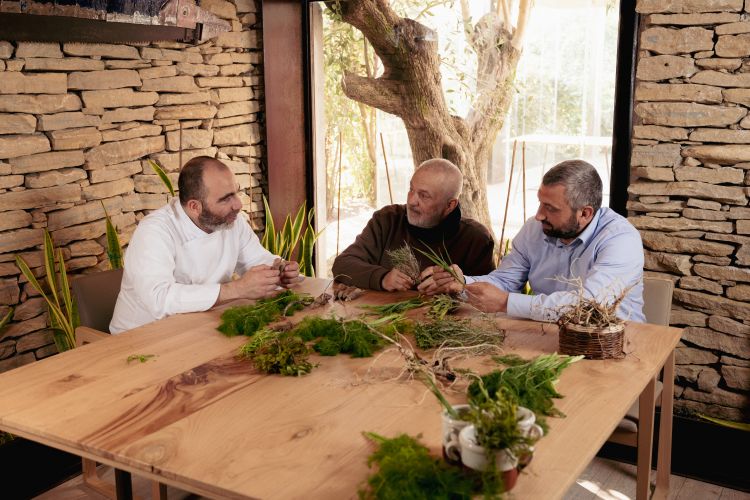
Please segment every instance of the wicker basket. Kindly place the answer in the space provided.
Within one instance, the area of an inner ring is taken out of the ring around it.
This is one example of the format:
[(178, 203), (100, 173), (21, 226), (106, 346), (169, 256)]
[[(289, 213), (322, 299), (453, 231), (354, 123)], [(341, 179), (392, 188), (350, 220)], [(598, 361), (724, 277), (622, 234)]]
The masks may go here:
[(570, 355), (583, 355), (588, 359), (615, 359), (624, 357), (623, 347), (625, 323), (604, 327), (592, 327), (568, 323), (560, 327), (559, 336), (559, 353)]

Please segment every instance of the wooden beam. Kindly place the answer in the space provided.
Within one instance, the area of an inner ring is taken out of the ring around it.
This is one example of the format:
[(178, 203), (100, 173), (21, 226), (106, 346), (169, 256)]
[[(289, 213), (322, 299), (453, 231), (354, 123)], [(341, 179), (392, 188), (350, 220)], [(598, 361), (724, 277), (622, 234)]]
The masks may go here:
[(262, 4), (266, 133), (268, 189), (268, 199), (277, 226), (282, 223), (288, 213), (294, 214), (301, 203), (306, 200), (311, 191), (311, 161), (309, 140), (310, 126), (307, 119), (308, 93), (307, 29), (304, 24), (307, 2), (284, 0), (263, 0)]

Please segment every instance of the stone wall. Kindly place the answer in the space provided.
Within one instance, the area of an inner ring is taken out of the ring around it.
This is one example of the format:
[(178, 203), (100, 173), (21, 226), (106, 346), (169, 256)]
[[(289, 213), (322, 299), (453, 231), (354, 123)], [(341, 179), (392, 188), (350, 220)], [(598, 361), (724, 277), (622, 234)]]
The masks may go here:
[(642, 233), (647, 273), (669, 277), (675, 284), (672, 325), (685, 327), (683, 339), (677, 353), (675, 406), (677, 412), (701, 412), (737, 421), (748, 420), (750, 380), (750, 208), (747, 203), (750, 192), (750, 22), (750, 0), (638, 0), (637, 11), (642, 15), (636, 75), (631, 181), (629, 202), (630, 220)]
[(103, 203), (117, 228), (125, 245), (140, 218), (167, 202), (168, 192), (145, 159), (159, 160), (175, 184), (180, 163), (198, 155), (218, 156), (232, 168), (241, 187), (244, 207), (256, 231), (262, 229), (262, 175), (261, 167), (263, 127), (259, 123), (262, 101), (262, 61), (259, 0), (203, 0), (200, 6), (231, 22), (232, 31), (200, 45), (167, 42), (133, 45), (109, 44), (0, 42), (0, 318), (14, 306), (13, 322), (0, 333), (0, 372), (56, 353), (43, 299), (30, 287), (15, 265), (14, 255), (22, 255), (39, 276), (43, 274), (41, 245), (44, 227), (48, 228), (57, 246), (63, 249), (69, 270), (74, 274), (108, 269)]

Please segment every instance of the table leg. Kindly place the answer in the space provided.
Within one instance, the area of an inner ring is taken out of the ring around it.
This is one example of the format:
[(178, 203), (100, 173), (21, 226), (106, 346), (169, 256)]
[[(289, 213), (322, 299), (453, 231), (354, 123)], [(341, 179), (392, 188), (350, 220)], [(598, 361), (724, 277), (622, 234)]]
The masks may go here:
[(638, 446), (637, 447), (637, 477), (636, 500), (645, 500), (649, 498), (650, 492), (650, 479), (652, 452), (655, 408), (655, 378), (652, 378), (642, 392), (639, 398)]
[(131, 474), (126, 471), (116, 469), (114, 470), (115, 476), (115, 484), (116, 500), (133, 500), (132, 487)]
[(669, 356), (664, 366), (663, 375), (663, 389), (661, 397), (661, 405), (660, 426), (658, 442), (658, 453), (657, 464), (656, 485), (653, 497), (655, 499), (665, 499), (668, 497), (671, 466), (672, 428), (673, 406), (674, 374), (674, 350)]

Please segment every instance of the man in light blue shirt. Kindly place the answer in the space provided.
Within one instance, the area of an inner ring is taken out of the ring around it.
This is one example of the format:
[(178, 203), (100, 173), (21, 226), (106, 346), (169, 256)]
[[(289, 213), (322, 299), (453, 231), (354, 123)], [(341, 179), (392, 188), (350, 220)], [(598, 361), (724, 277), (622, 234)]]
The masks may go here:
[[(610, 304), (626, 288), (630, 287), (617, 312), (619, 318), (644, 323), (642, 284), (644, 257), (640, 234), (625, 218), (606, 207), (602, 207), (602, 182), (594, 167), (582, 160), (569, 160), (558, 164), (545, 174), (538, 192), (539, 207), (535, 217), (527, 221), (513, 241), (512, 249), (497, 269), (488, 275), (465, 278), (465, 290), (469, 303), (486, 312), (506, 312), (512, 316), (542, 321), (556, 321), (566, 306), (576, 302), (581, 286), (585, 295)], [(419, 289), (428, 294), (463, 291), (464, 287), (453, 275), (435, 266), (424, 271)], [(528, 280), (534, 295), (524, 295), (523, 288)], [(460, 268), (454, 265), (457, 277), (463, 279)]]

